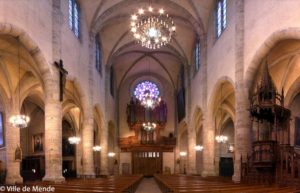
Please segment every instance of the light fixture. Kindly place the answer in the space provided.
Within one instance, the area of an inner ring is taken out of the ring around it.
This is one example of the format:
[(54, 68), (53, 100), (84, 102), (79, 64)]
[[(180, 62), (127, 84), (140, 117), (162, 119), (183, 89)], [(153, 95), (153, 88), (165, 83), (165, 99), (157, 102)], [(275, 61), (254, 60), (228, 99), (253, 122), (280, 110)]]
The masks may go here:
[[(9, 120), (10, 123), (13, 127), (18, 128), (25, 128), (27, 127), (30, 120), (30, 117), (24, 114), (23, 114), (19, 113), (21, 114), (12, 115)], [(17, 37), (18, 45), (18, 71), (19, 85), (18, 87), (19, 101), (18, 100), (20, 112), (21, 112), (21, 99), (20, 90), (21, 88), (20, 83), (21, 85), (20, 78), (21, 80), (20, 75), (21, 68), (20, 65), (20, 44), (19, 37)]]
[(215, 138), (218, 143), (226, 143), (228, 139), (228, 137), (223, 135), (217, 135), (216, 138)]
[(155, 96), (151, 94), (150, 90), (146, 90), (144, 94), (144, 96), (141, 101), (142, 105), (146, 107), (147, 108), (153, 108), (158, 105), (161, 100), (161, 98), (159, 97), (155, 97)]
[(144, 130), (149, 131), (151, 131), (155, 129), (157, 125), (155, 124), (157, 123), (150, 122), (146, 122), (148, 123), (143, 123), (143, 126)]
[(228, 148), (228, 152), (231, 153), (235, 152), (234, 151), (234, 145), (232, 144), (230, 144)]
[(169, 43), (176, 30), (173, 19), (167, 14), (166, 14), (164, 9), (160, 8), (161, 9), (156, 9), (150, 6), (147, 9), (143, 8), (138, 9), (138, 12), (131, 15), (131, 21), (130, 25), (133, 36), (137, 41), (139, 43), (144, 47), (151, 49), (157, 49)]
[(197, 145), (194, 147), (195, 151), (201, 151), (205, 148), (201, 145)]
[(97, 145), (93, 147), (93, 151), (97, 152), (101, 151), (101, 146)]
[(182, 151), (178, 154), (182, 157), (183, 157), (187, 156), (187, 152), (186, 151)]
[(75, 145), (79, 144), (81, 140), (80, 137), (72, 136), (73, 137), (69, 137), (68, 140), (70, 144), (75, 144)]
[(115, 155), (115, 153), (113, 152), (109, 152), (108, 155), (108, 157), (114, 157)]

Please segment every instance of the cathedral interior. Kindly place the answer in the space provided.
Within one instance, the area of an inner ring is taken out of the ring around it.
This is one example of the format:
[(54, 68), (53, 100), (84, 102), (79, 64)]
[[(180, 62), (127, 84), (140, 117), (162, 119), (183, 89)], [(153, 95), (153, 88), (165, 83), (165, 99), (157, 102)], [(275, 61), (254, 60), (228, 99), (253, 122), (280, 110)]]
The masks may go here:
[(0, 0), (0, 176), (1, 192), (21, 192), (14, 188), (27, 186), (31, 192), (39, 191), (65, 193), (71, 192), (140, 193), (209, 193), (300, 192), (300, 11), (300, 0), (76, 0)]

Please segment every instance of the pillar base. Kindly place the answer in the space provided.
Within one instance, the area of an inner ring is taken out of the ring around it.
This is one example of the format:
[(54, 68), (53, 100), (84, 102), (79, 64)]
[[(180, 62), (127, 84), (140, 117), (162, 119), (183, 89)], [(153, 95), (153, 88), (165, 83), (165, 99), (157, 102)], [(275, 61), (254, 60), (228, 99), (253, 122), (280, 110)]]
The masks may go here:
[(20, 175), (18, 176), (7, 176), (5, 180), (5, 183), (8, 184), (12, 185), (17, 184), (23, 184), (23, 179)]
[(56, 182), (54, 183), (59, 182), (64, 182), (65, 180), (66, 179), (62, 176), (56, 176), (58, 177), (54, 176), (46, 176), (41, 180), (49, 182)]
[(241, 176), (239, 175), (235, 175), (235, 173), (232, 177), (232, 181), (235, 183), (240, 183), (241, 181)]

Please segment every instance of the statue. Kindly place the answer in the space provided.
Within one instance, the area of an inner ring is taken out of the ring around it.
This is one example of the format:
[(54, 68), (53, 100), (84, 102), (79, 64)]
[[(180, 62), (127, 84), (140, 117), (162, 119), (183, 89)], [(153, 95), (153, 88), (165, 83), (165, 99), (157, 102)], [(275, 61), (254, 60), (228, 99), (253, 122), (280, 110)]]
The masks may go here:
[(17, 147), (15, 151), (15, 161), (17, 162), (21, 162), (22, 160), (22, 151), (19, 145), (17, 145)]
[(60, 101), (63, 101), (63, 95), (66, 82), (66, 77), (68, 73), (68, 71), (67, 70), (63, 68), (63, 61), (61, 60), (60, 59), (58, 64), (58, 62), (54, 62), (55, 65), (59, 71), (60, 78), (59, 82), (60, 80), (59, 84), (60, 88)]

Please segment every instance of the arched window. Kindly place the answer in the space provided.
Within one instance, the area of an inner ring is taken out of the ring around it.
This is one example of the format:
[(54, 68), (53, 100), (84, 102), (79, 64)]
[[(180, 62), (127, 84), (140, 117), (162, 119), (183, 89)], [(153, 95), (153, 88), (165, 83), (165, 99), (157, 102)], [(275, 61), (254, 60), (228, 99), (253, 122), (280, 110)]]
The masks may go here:
[(194, 50), (194, 71), (196, 74), (199, 70), (201, 61), (201, 49), (200, 40), (198, 39), (195, 45)]
[(69, 0), (69, 26), (71, 30), (75, 35), (78, 39), (80, 36), (80, 12), (79, 5), (77, 1), (78, 0)]
[(98, 38), (96, 38), (95, 45), (96, 43), (95, 50), (95, 63), (97, 71), (101, 74), (102, 74), (102, 60), (101, 62), (102, 58), (101, 47), (100, 42)]
[(140, 100), (142, 100), (145, 96), (145, 91), (149, 91), (152, 96), (156, 98), (158, 98), (160, 94), (160, 92), (158, 86), (153, 82), (147, 80), (142, 82), (141, 82), (138, 84), (136, 86), (133, 93), (136, 98)]
[(217, 37), (221, 37), (220, 36), (225, 29), (227, 24), (227, 0), (217, 0), (216, 13), (216, 33)]

